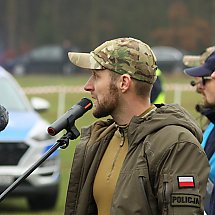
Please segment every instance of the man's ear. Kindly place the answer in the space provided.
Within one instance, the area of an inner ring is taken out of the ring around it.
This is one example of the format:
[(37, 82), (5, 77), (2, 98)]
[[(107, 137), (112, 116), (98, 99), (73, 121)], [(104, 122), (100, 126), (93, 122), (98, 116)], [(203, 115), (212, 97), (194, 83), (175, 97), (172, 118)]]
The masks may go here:
[(124, 75), (121, 75), (120, 80), (120, 84), (119, 82), (120, 86), (119, 86), (122, 92), (125, 92), (130, 88), (131, 84), (131, 80), (132, 82), (130, 75), (126, 74), (122, 74)]

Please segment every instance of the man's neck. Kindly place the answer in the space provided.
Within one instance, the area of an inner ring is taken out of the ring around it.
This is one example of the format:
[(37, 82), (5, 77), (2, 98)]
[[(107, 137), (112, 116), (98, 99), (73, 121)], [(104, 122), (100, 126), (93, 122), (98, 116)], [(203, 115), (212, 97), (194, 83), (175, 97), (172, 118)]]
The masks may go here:
[(129, 124), (129, 123), (134, 116), (139, 116), (149, 109), (151, 106), (151, 104), (149, 102), (145, 104), (143, 103), (138, 103), (136, 102), (132, 103), (132, 100), (129, 105), (126, 105), (126, 104), (116, 113), (112, 115), (113, 118), (115, 122), (119, 125), (124, 125)]

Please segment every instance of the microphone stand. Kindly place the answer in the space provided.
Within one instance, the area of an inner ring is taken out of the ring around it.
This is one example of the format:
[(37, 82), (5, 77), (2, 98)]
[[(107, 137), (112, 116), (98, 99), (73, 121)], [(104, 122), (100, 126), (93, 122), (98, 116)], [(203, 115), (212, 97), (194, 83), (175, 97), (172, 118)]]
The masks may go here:
[(34, 164), (22, 175), (13, 182), (5, 191), (1, 193), (0, 198), (0, 203), (6, 196), (6, 195), (12, 191), (23, 181), (39, 166), (55, 151), (60, 147), (60, 148), (65, 149), (69, 144), (69, 140), (73, 140), (77, 138), (80, 134), (76, 127), (73, 124), (72, 127), (69, 129), (67, 129), (67, 133), (65, 134), (59, 139), (56, 142), (38, 161)]

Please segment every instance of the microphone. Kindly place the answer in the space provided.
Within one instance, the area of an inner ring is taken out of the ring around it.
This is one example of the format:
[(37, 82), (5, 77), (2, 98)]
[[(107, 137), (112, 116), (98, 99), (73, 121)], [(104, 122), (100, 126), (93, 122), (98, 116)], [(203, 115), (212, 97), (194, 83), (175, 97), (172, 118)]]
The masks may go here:
[(82, 98), (81, 101), (76, 104), (70, 109), (62, 116), (54, 122), (48, 127), (47, 132), (52, 136), (54, 136), (64, 129), (70, 128), (68, 127), (72, 125), (73, 125), (76, 119), (80, 118), (81, 116), (93, 107), (92, 101), (87, 98)]
[(197, 83), (193, 80), (190, 82), (191, 87), (192, 86), (196, 86)]
[(6, 108), (0, 105), (0, 131), (4, 130), (6, 127), (9, 121), (9, 116), (8, 111), (5, 109)]

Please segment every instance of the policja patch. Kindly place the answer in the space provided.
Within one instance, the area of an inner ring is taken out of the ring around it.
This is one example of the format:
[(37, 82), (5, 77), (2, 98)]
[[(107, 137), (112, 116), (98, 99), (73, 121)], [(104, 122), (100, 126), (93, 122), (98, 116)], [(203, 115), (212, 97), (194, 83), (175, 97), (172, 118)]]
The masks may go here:
[(180, 206), (187, 207), (195, 207), (200, 208), (201, 204), (200, 196), (198, 195), (190, 194), (174, 193), (172, 194), (171, 195), (171, 206), (176, 207)]

